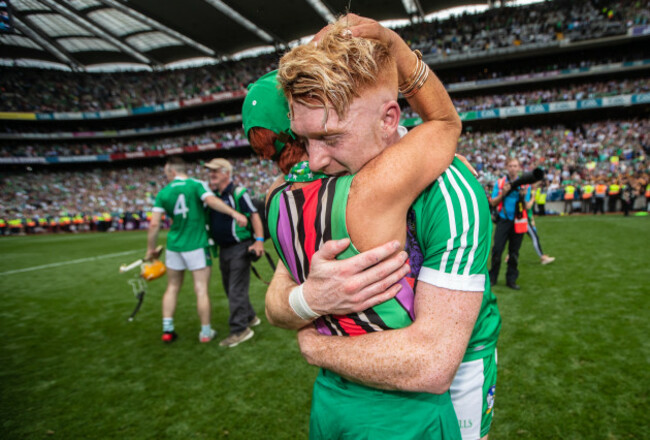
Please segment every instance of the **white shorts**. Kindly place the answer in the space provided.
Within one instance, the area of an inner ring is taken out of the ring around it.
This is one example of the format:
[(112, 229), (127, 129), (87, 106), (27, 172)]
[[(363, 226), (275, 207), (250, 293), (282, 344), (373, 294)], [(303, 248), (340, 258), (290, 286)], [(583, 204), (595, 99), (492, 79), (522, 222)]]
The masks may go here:
[(462, 440), (477, 440), (488, 434), (492, 421), (497, 372), (497, 354), (495, 349), (493, 353), (480, 359), (461, 363), (450, 388), (451, 399), (458, 419)]
[(168, 250), (166, 252), (166, 264), (167, 268), (178, 271), (187, 270), (193, 271), (202, 269), (212, 265), (209, 248), (200, 248), (195, 250), (186, 252), (176, 252)]

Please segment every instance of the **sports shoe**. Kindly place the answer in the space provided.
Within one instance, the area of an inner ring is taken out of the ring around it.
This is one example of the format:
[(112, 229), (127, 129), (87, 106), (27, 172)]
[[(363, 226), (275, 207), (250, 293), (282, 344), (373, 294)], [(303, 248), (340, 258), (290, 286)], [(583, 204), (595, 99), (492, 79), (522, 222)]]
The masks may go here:
[(541, 257), (541, 264), (544, 265), (552, 263), (554, 260), (555, 262), (555, 257), (550, 257), (545, 255)]
[(207, 343), (214, 339), (217, 333), (214, 329), (211, 329), (209, 334), (207, 335), (206, 335), (201, 332), (199, 334), (199, 341), (202, 343)]
[(243, 342), (248, 340), (253, 337), (254, 331), (247, 327), (244, 331), (230, 335), (219, 343), (220, 346), (234, 347)]
[(162, 341), (166, 343), (171, 343), (175, 341), (178, 337), (177, 333), (174, 331), (170, 331), (172, 332), (164, 332), (162, 336)]
[(261, 322), (260, 318), (257, 316), (255, 316), (249, 323), (249, 328), (257, 326), (262, 323)]

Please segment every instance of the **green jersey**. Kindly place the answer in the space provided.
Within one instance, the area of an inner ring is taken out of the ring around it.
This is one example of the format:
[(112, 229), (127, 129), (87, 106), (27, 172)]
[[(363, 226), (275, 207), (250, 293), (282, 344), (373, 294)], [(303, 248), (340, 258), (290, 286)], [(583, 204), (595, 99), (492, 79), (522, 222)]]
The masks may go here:
[(477, 180), (459, 159), (455, 159), (449, 168), (431, 185), (418, 198), (413, 205), (416, 227), (416, 236), (425, 257), (417, 280), (449, 290), (483, 292), (483, 301), (463, 362), (480, 358), (495, 348), (501, 324), (501, 320), (495, 297), (491, 290), (487, 264), (491, 241), (492, 226), (489, 205), (483, 189)]
[(167, 237), (167, 249), (176, 252), (187, 252), (208, 246), (208, 237), (206, 227), (205, 211), (203, 205), (205, 198), (214, 195), (204, 182), (191, 178), (181, 178), (177, 177), (158, 193), (155, 200), (153, 211), (164, 213), (172, 219), (172, 225)]
[[(460, 439), (460, 432), (449, 392), (438, 394), (380, 390), (352, 382), (328, 370), (321, 370), (314, 385), (310, 423), (310, 439), (372, 438), (426, 439)], [(291, 190), (291, 181), (275, 189), (267, 206), (270, 235), (285, 266), (297, 282), (302, 283), (307, 279), (313, 254), (328, 240), (349, 237), (346, 220), (346, 213), (350, 188), (354, 176), (342, 176), (316, 180), (303, 187)], [(319, 332), (326, 335), (352, 336), (409, 326), (414, 318), (414, 301), (413, 276), (408, 276), (398, 281), (402, 288), (394, 298), (361, 312), (344, 315), (323, 315), (313, 323)], [(343, 259), (356, 255), (360, 252), (352, 244), (336, 258)], [(416, 242), (409, 240), (405, 249), (410, 253), (419, 253)]]

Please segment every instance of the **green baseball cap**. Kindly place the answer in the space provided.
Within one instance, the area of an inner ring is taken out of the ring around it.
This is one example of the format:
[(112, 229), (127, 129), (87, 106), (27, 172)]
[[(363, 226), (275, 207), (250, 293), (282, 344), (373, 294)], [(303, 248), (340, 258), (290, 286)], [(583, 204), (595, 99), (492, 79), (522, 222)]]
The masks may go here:
[(278, 139), (275, 142), (276, 153), (280, 153), (289, 139), (295, 137), (290, 128), (289, 109), (287, 100), (279, 86), (277, 79), (277, 70), (265, 74), (253, 83), (248, 85), (248, 92), (244, 100), (242, 111), (242, 119), (244, 131), (247, 138), (251, 128), (258, 127), (269, 129), (278, 135)]

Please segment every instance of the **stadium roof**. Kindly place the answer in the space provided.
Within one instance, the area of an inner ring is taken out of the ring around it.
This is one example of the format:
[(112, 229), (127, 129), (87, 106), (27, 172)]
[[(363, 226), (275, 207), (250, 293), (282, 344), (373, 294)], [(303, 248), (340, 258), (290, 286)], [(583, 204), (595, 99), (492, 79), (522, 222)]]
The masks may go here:
[(398, 19), (417, 19), (441, 10), (471, 4), (487, 4), (489, 1), (443, 0), (0, 0), (9, 4), (12, 20), (12, 32), (0, 34), (0, 60), (22, 60), (17, 64), (28, 64), (23, 60), (36, 60), (40, 63), (62, 63), (78, 70), (86, 70), (89, 66), (111, 64), (129, 64), (147, 66), (156, 69), (180, 61), (206, 57), (217, 60), (230, 57), (242, 51), (256, 47), (283, 48), (291, 42), (315, 33), (336, 16), (347, 10), (379, 20)]

